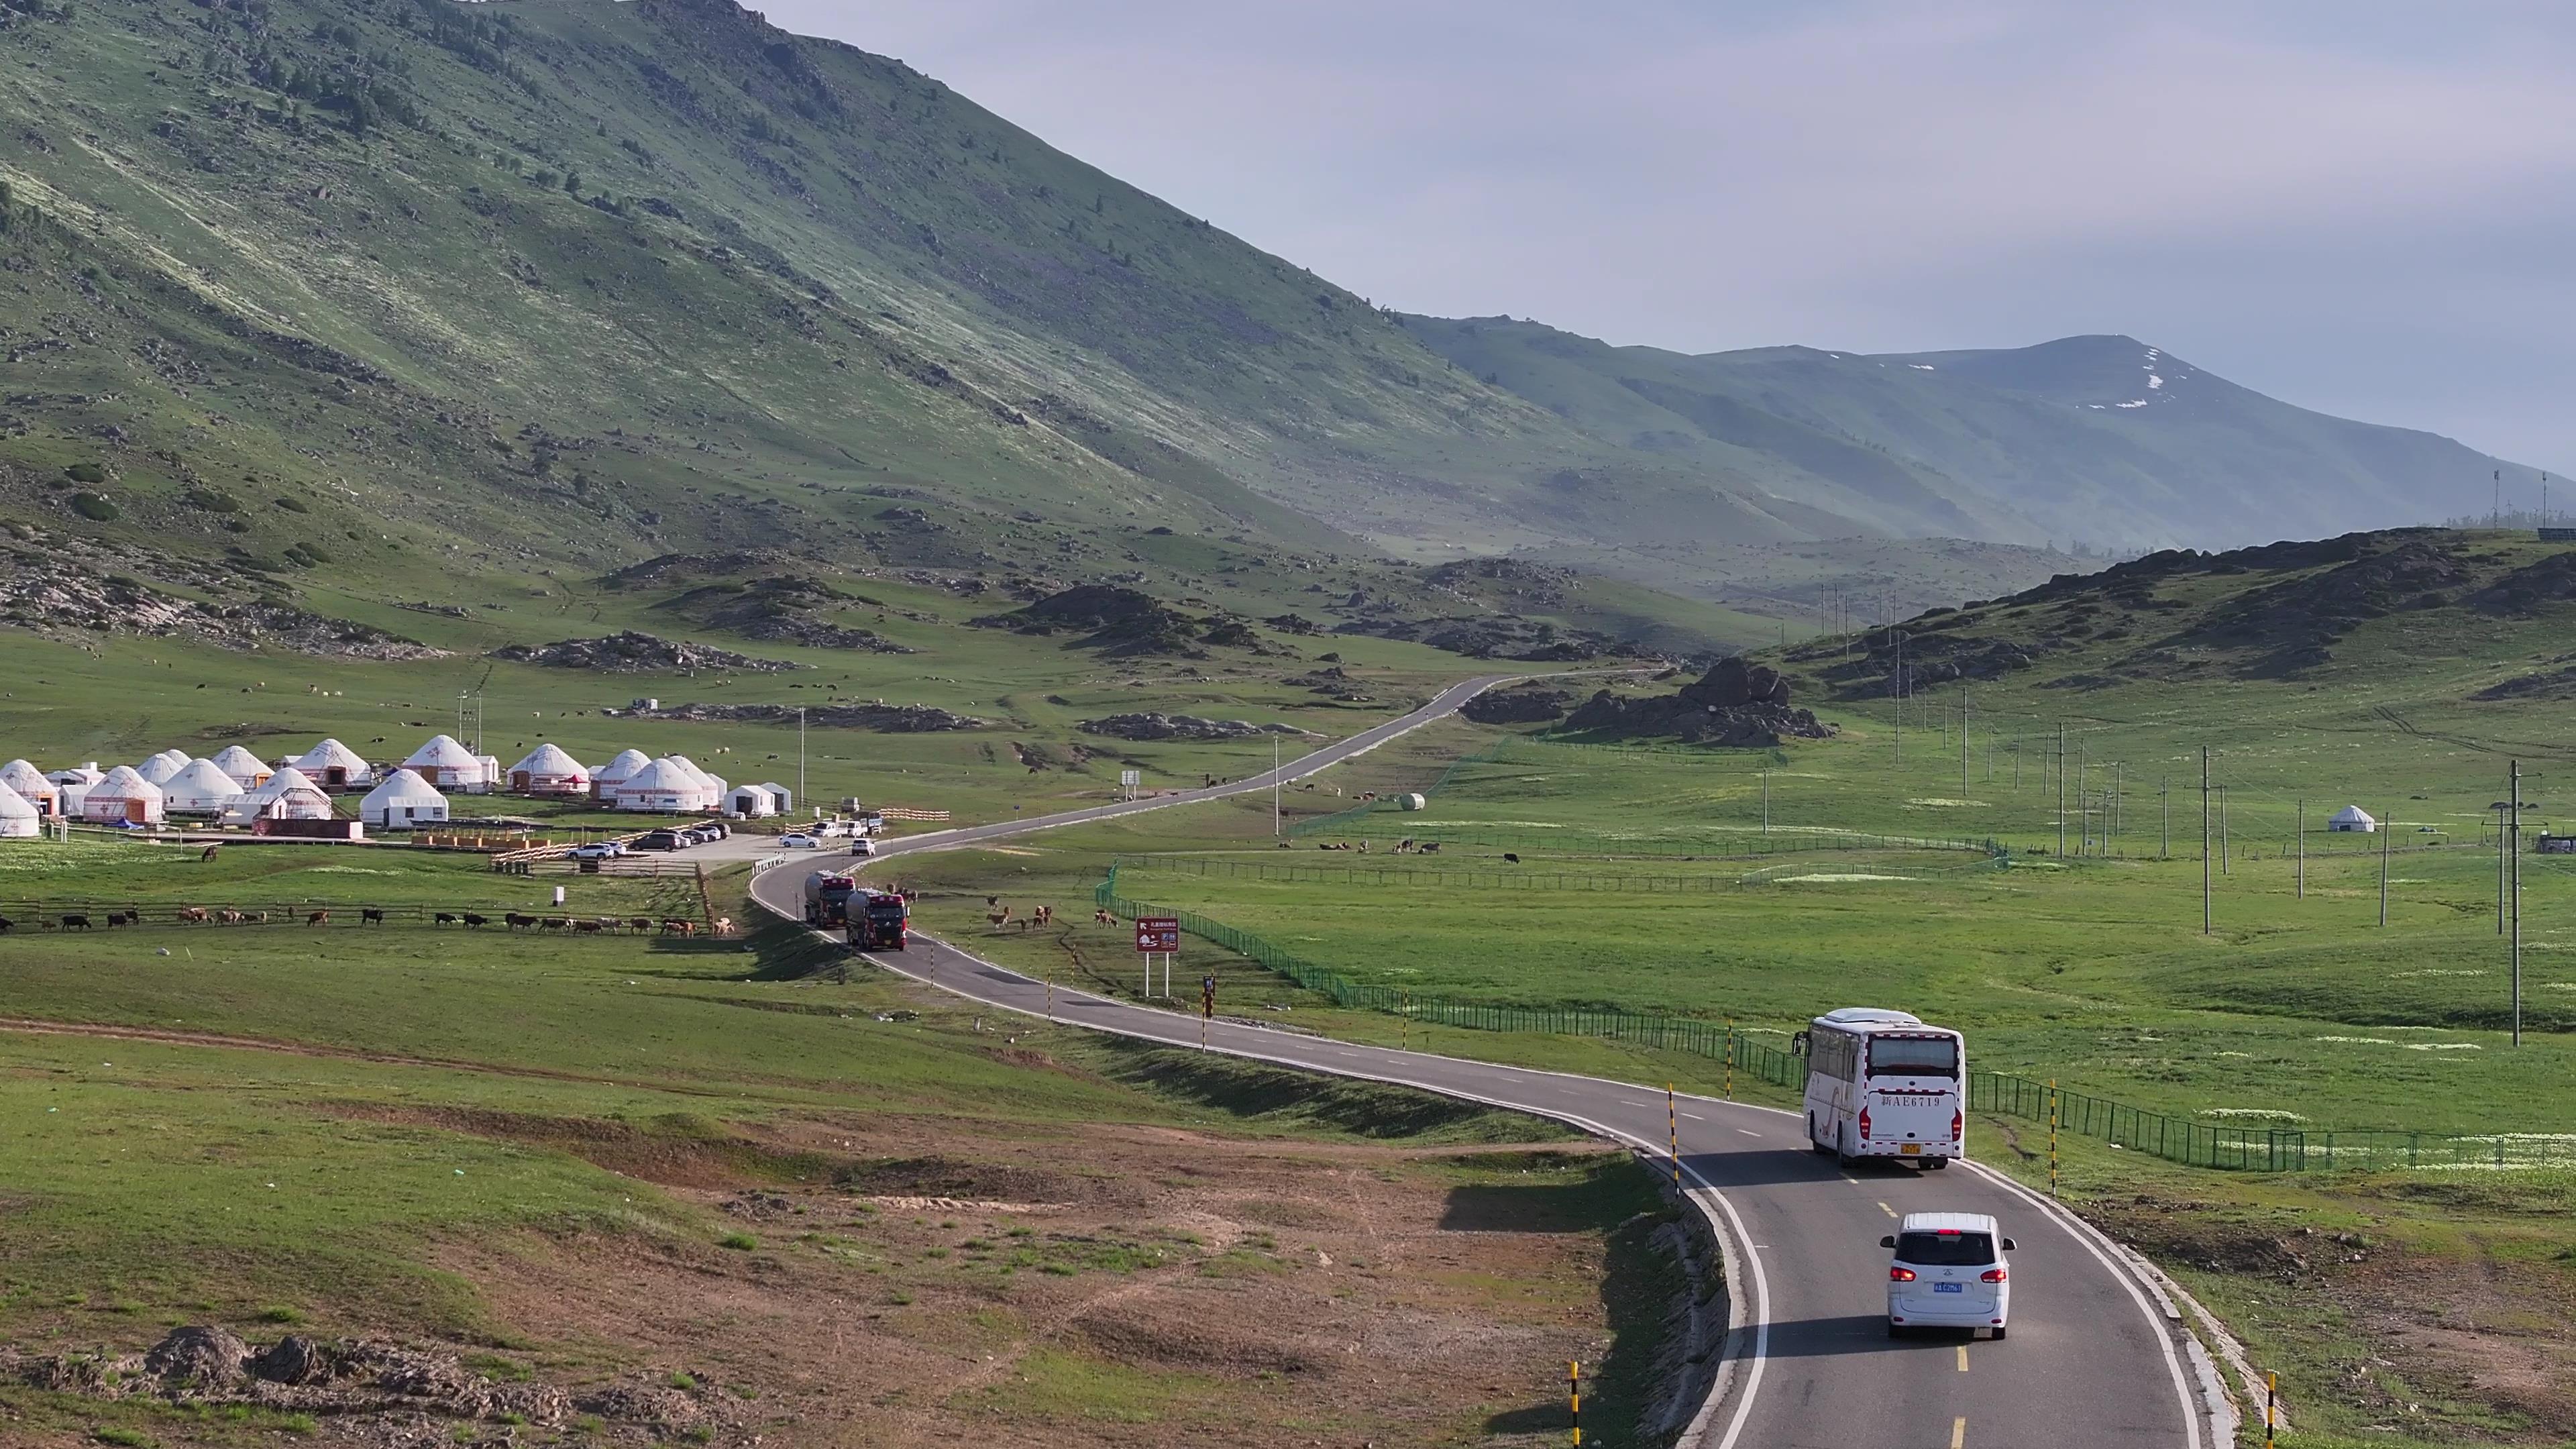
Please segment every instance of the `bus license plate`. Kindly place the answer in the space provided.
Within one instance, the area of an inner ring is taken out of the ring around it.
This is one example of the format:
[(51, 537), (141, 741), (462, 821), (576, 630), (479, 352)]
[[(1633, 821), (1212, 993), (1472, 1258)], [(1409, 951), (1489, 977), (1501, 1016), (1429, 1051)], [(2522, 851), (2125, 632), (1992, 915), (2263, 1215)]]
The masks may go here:
[(1964, 1285), (1956, 1282), (1943, 1282), (1934, 1284), (1936, 1293), (1964, 1293)]
[(1907, 1143), (1900, 1146), (1900, 1155), (1919, 1155), (1922, 1147), (1917, 1143)]

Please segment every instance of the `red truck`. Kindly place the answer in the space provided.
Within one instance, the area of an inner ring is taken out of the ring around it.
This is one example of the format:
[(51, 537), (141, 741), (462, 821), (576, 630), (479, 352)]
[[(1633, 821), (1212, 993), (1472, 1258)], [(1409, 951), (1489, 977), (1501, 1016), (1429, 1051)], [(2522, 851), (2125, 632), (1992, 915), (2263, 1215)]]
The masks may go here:
[(899, 951), (905, 949), (908, 936), (909, 905), (906, 897), (898, 892), (864, 890), (851, 897), (846, 916), (848, 943), (862, 951)]

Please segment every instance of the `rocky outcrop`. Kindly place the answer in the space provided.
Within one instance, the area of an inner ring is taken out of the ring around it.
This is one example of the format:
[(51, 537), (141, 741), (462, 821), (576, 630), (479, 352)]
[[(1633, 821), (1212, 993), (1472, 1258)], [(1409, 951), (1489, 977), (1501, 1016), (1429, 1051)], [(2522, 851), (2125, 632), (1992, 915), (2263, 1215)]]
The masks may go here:
[(538, 646), (515, 645), (492, 651), (490, 658), (554, 668), (583, 669), (604, 672), (777, 672), (806, 668), (802, 664), (756, 658), (717, 648), (663, 638), (638, 631), (627, 631), (595, 639), (569, 639)]
[(1081, 635), (1074, 644), (1121, 656), (1155, 654), (1192, 655), (1197, 652), (1205, 624), (1138, 590), (1110, 584), (1082, 584), (1006, 613), (981, 617), (970, 622), (978, 627), (1010, 629), (1021, 634), (1044, 637), (1067, 633)]
[(1811, 711), (1791, 707), (1789, 683), (1778, 671), (1731, 657), (1669, 697), (1621, 698), (1603, 689), (1565, 719), (1565, 731), (1614, 738), (1674, 738), (1684, 742), (1743, 748), (1774, 747), (1791, 738), (1821, 739), (1833, 736), (1834, 728), (1817, 720)]
[(1538, 685), (1524, 685), (1489, 691), (1469, 701), (1460, 711), (1471, 722), (1490, 725), (1551, 722), (1565, 716), (1574, 697), (1570, 692)]
[(1285, 724), (1258, 725), (1242, 720), (1221, 721), (1183, 715), (1138, 712), (1079, 722), (1077, 727), (1084, 732), (1136, 741), (1229, 739), (1259, 737), (1271, 734), (1306, 736), (1311, 733)]
[[(810, 727), (862, 729), (882, 733), (925, 733), (971, 730), (987, 727), (987, 720), (925, 705), (893, 705), (877, 701), (822, 704), (806, 707), (801, 716)], [(792, 724), (801, 717), (796, 707), (780, 705), (730, 705), (684, 703), (651, 708), (605, 709), (602, 716), (630, 719), (745, 722)]]
[(178, 637), (240, 651), (273, 649), (324, 657), (408, 661), (451, 657), (449, 652), (373, 627), (314, 614), (268, 594), (249, 591), (261, 581), (249, 574), (181, 567), (179, 582), (214, 596), (211, 602), (167, 593), (120, 568), (144, 569), (159, 566), (105, 549), (72, 545), (59, 548), (0, 547), (0, 622), (55, 636), (90, 634)]

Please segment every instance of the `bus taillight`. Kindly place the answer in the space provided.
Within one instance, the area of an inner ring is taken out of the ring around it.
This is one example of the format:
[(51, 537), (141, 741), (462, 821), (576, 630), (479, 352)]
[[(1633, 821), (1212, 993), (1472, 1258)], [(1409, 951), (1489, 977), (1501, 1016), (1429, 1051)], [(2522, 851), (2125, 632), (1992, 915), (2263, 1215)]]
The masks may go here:
[(1871, 1136), (1871, 1119), (1869, 1109), (1865, 1106), (1858, 1115), (1857, 1124), (1858, 1132), (1861, 1139), (1868, 1140)]
[(1963, 1140), (1964, 1126), (1963, 1110), (1954, 1109), (1952, 1136), (1954, 1142)]

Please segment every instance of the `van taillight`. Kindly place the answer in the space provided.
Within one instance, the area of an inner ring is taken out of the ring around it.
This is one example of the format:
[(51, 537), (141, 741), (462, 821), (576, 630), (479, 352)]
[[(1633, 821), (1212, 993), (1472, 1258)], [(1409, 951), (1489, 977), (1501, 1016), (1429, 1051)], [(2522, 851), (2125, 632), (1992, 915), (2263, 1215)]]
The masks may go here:
[(1963, 1140), (1964, 1120), (1963, 1110), (1954, 1109), (1954, 1114), (1952, 1136), (1953, 1142)]
[(1914, 1270), (1900, 1266), (1892, 1266), (1889, 1271), (1889, 1277), (1891, 1281), (1902, 1282), (1912, 1282), (1917, 1280), (1917, 1275)]
[(1869, 1111), (1865, 1106), (1859, 1114), (1857, 1123), (1859, 1136), (1866, 1141), (1871, 1135), (1871, 1120)]
[(2006, 1269), (1998, 1267), (1983, 1272), (1980, 1276), (1980, 1281), (1989, 1284), (2003, 1283), (2007, 1280), (2008, 1274)]

